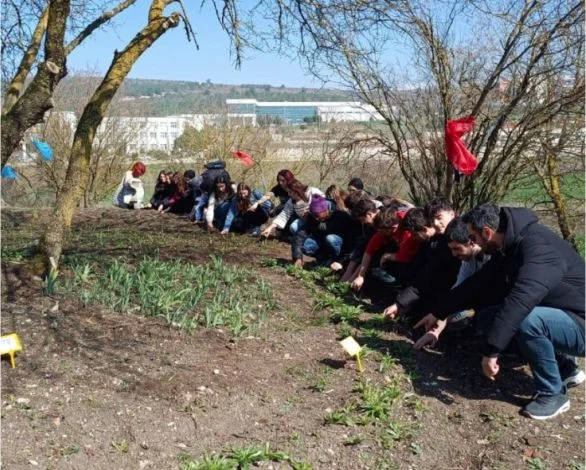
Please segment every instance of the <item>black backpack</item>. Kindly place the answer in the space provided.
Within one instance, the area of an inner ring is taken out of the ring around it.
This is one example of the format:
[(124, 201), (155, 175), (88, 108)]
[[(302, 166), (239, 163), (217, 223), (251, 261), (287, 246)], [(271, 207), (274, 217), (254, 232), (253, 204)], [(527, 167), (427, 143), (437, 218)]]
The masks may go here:
[(209, 163), (205, 165), (206, 169), (201, 175), (202, 177), (202, 182), (200, 187), (203, 192), (209, 193), (213, 191), (215, 179), (221, 176), (225, 178), (229, 181), (231, 180), (229, 174), (225, 168), (225, 161), (218, 160)]

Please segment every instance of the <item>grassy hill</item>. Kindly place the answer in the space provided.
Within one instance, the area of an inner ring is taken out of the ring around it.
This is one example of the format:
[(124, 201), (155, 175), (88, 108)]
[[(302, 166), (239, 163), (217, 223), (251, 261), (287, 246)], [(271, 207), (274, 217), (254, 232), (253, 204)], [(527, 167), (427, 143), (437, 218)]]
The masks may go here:
[[(135, 79), (127, 79), (117, 96), (117, 100), (124, 101), (124, 112), (130, 115), (157, 116), (197, 113), (219, 113), (225, 111), (225, 101), (230, 98), (239, 99), (245, 98), (263, 101), (347, 101), (353, 99), (350, 93), (343, 90), (308, 88), (288, 88), (283, 85), (277, 87), (266, 84), (248, 84), (236, 85), (216, 84), (209, 82), (199, 82)], [(73, 110), (77, 107), (73, 101), (80, 91), (88, 93), (99, 84), (101, 77), (68, 77), (62, 81), (59, 87), (59, 104), (62, 109)]]

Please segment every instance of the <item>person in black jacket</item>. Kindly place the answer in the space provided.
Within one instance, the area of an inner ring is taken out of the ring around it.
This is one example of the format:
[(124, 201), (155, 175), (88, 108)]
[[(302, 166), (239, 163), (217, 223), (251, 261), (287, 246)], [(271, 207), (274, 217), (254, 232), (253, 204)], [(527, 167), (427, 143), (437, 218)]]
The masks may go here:
[[(388, 318), (394, 318), (398, 315), (408, 315), (413, 323), (428, 311), (441, 298), (451, 289), (457, 277), (461, 263), (459, 259), (453, 257), (448, 244), (449, 240), (444, 233), (446, 227), (455, 216), (455, 212), (446, 200), (440, 199), (434, 199), (423, 209), (419, 208), (411, 209), (401, 221), (401, 228), (422, 241), (417, 252), (415, 259), (407, 274), (403, 272), (403, 276), (407, 275), (405, 286), (398, 294), (394, 304), (385, 309), (383, 313)], [(381, 260), (383, 266), (386, 260), (385, 254)]]
[(145, 207), (146, 210), (151, 208), (161, 212), (167, 207), (169, 198), (174, 194), (174, 189), (170, 180), (170, 172), (166, 170), (161, 170), (157, 178), (157, 179), (153, 195), (149, 203)]
[[(318, 261), (334, 265), (342, 260), (342, 257), (353, 249), (360, 234), (360, 225), (354, 220), (347, 211), (331, 210), (328, 201), (323, 197), (314, 195), (309, 208), (310, 217), (306, 218), (306, 223), (294, 236), (292, 242), (292, 259), (296, 266), (301, 267), (303, 263), (303, 254), (315, 257)], [(338, 266), (331, 266), (333, 270)]]
[[(482, 364), (483, 373), (493, 381), (499, 371), (498, 356), (514, 338), (530, 365), (537, 393), (533, 400), (522, 409), (522, 414), (535, 419), (548, 419), (570, 409), (566, 387), (583, 383), (585, 376), (571, 356), (584, 356), (585, 262), (566, 241), (541, 224), (533, 212), (522, 208), (499, 208), (491, 204), (485, 204), (475, 208), (464, 217), (471, 240), (479, 245), (484, 252), (492, 255), (491, 260), (476, 273), (452, 290), (447, 298), (419, 323), (427, 329), (434, 327), (439, 319), (464, 308), (477, 308), (477, 324), (484, 325), (486, 343)], [(492, 304), (493, 308), (481, 308)]]

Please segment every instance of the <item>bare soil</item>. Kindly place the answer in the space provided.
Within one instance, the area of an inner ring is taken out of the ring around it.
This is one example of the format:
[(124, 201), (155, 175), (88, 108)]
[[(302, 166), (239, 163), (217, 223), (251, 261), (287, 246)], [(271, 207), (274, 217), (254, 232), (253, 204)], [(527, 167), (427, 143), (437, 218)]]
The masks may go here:
[[(326, 424), (326, 415), (352, 401), (359, 374), (354, 361), (348, 359), (339, 344), (340, 327), (327, 321), (328, 313), (313, 311), (314, 292), (278, 268), (261, 267), (263, 258), (289, 258), (288, 246), (274, 241), (262, 243), (247, 237), (223, 237), (203, 232), (182, 218), (145, 211), (108, 210), (81, 210), (74, 222), (71, 243), (64, 256), (98, 260), (119, 255), (131, 260), (158, 253), (161, 258), (205, 262), (213, 252), (226, 262), (250, 267), (271, 284), (279, 306), (257, 336), (232, 338), (227, 331), (198, 328), (192, 335), (169, 327), (162, 320), (114, 313), (103, 306), (85, 306), (60, 289), (50, 297), (41, 295), (41, 282), (27, 270), (25, 252), (41, 231), (46, 214), (5, 210), (2, 214), (2, 334), (17, 332), (25, 348), (16, 357), (16, 368), (2, 360), (1, 457), (5, 469), (178, 469), (182, 453), (199, 460), (203, 455), (244, 447), (269, 445), (319, 469), (521, 469), (584, 469), (585, 404), (583, 386), (571, 390), (571, 410), (554, 420), (534, 422), (518, 415), (519, 406), (532, 394), (530, 373), (518, 358), (503, 357), (500, 378), (494, 385), (481, 377), (478, 347), (470, 340), (442, 343), (436, 351), (411, 352), (411, 333), (401, 326), (384, 327), (376, 341), (366, 331), (373, 314), (365, 314), (354, 331), (355, 338), (373, 352), (364, 359), (364, 377), (376, 383), (393, 380), (401, 384), (403, 396), (392, 418), (411, 432), (387, 448), (380, 444), (373, 426)], [(394, 355), (398, 364), (381, 372), (381, 362), (386, 354)], [(262, 462), (260, 468), (291, 468), (286, 463)]]

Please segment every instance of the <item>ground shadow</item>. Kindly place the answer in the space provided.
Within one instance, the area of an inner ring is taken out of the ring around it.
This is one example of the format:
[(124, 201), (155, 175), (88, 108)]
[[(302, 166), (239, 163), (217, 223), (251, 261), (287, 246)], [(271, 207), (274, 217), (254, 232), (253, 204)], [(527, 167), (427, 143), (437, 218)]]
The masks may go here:
[(492, 382), (482, 375), (480, 365), (482, 356), (480, 343), (476, 341), (444, 341), (438, 349), (419, 351), (413, 349), (411, 340), (399, 337), (391, 339), (374, 338), (366, 336), (360, 336), (356, 338), (359, 343), (394, 358), (410, 378), (416, 393), (423, 396), (433, 397), (446, 404), (451, 405), (459, 398), (474, 400), (492, 399), (520, 406), (524, 405), (533, 392), (532, 378), (520, 368), (525, 364), (521, 357), (511, 355), (503, 355), (500, 359), (501, 371), (496, 381)]
[(337, 360), (329, 358), (325, 358), (318, 361), (322, 364), (330, 368), (335, 369), (344, 369), (347, 361), (343, 360)]

